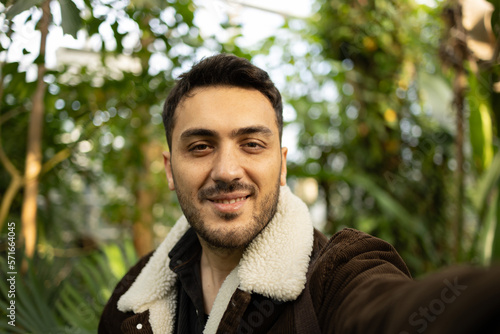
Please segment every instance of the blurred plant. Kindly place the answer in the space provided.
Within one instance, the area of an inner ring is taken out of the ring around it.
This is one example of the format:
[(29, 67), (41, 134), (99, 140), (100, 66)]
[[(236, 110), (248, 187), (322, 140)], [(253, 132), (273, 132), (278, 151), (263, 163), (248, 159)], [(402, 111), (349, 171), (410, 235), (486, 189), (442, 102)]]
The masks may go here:
[[(40, 1), (11, 2), (2, 1), (0, 5), (0, 163), (0, 193), (4, 194), (0, 211), (0, 233), (6, 230), (1, 224), (6, 221), (20, 222), (24, 193), (21, 188), (26, 182), (27, 130), (30, 122), (41, 129), (41, 155), (39, 163), (36, 223), (36, 249), (25, 273), (19, 273), (15, 331), (39, 333), (95, 333), (101, 311), (117, 281), (134, 262), (161, 241), (180, 214), (175, 198), (166, 186), (161, 152), (166, 149), (161, 116), (162, 104), (176, 76), (204, 55), (226, 51), (249, 57), (232, 42), (239, 30), (222, 42), (214, 36), (203, 36), (194, 21), (197, 8), (192, 1), (82, 1), (61, 0), (51, 3), (52, 22), (49, 26), (49, 34), (64, 36), (59, 27), (76, 18), (67, 15), (62, 6), (76, 7), (81, 24), (71, 34), (86, 42), (83, 50), (62, 49), (57, 52), (57, 65), (48, 66), (48, 57), (27, 46), (14, 61), (9, 55), (16, 52), (21, 31), (38, 29), (41, 16)], [(43, 119), (34, 122), (30, 119), (35, 107), (43, 109)], [(46, 73), (33, 76), (32, 68), (46, 64)], [(5, 281), (2, 277), (0, 306), (5, 306)], [(37, 88), (44, 94), (42, 101), (31, 99)], [(110, 240), (126, 247), (119, 252), (117, 246), (105, 246)], [(1, 323), (0, 332), (13, 329)], [(0, 253), (4, 248), (3, 233), (0, 239)]]
[[(452, 262), (452, 241), (446, 231), (449, 227), (450, 191), (453, 160), (453, 130), (447, 119), (450, 111), (444, 99), (451, 94), (440, 71), (437, 55), (440, 31), (439, 10), (407, 1), (397, 3), (389, 1), (317, 1), (310, 21), (306, 24), (297, 20), (289, 20), (286, 33), (271, 42), (270, 52), (282, 46), (282, 60), (285, 64), (286, 82), (283, 92), (287, 103), (288, 127), (297, 133), (299, 140), (299, 151), (291, 162), (289, 170), (292, 177), (312, 177), (317, 180), (327, 219), (325, 231), (331, 234), (346, 226), (357, 228), (380, 237), (392, 243), (400, 252), (414, 273), (418, 274)], [(437, 86), (446, 93), (434, 100)]]
[[(279, 55), (283, 64), (267, 59), (272, 75), (281, 78), (283, 95), (288, 103), (285, 109), (286, 129), (299, 137), (298, 152), (290, 156), (289, 175), (293, 178), (311, 177), (317, 180), (320, 194), (319, 201), (326, 207), (327, 233), (333, 233), (346, 226), (358, 228), (383, 238), (394, 244), (416, 275), (420, 274), (447, 264), (459, 261), (481, 262), (485, 248), (491, 250), (491, 241), (486, 247), (485, 226), (475, 207), (470, 205), (469, 197), (461, 199), (456, 190), (458, 165), (462, 165), (473, 190), (477, 175), (471, 155), (461, 163), (455, 141), (459, 134), (453, 120), (453, 74), (444, 69), (438, 56), (443, 34), (450, 31), (442, 21), (443, 5), (432, 8), (409, 1), (395, 3), (390, 1), (317, 1), (310, 22), (290, 18), (280, 34), (260, 47), (274, 56)], [(470, 131), (472, 144), (483, 149), (482, 157), (474, 154), (475, 161), (493, 161), (495, 131), (490, 122), (491, 115), (484, 107), (476, 109), (478, 101), (468, 96), (466, 107), (482, 111), (479, 120), (471, 118), (470, 125), (483, 131)], [(488, 204), (495, 203), (495, 186), (488, 191)], [(465, 212), (466, 222), (461, 228), (456, 222), (461, 211)], [(464, 237), (457, 237), (457, 229), (463, 231)]]
[[(459, 254), (467, 259), (477, 254), (483, 263), (499, 259), (500, 236), (500, 211), (498, 205), (500, 184), (499, 179), (500, 155), (498, 150), (499, 140), (498, 133), (500, 122), (500, 43), (499, 39), (500, 27), (500, 2), (481, 0), (475, 1), (465, 0), (459, 3), (447, 2), (443, 10), (443, 15), (448, 31), (444, 36), (440, 49), (441, 56), (444, 66), (451, 70), (450, 76), (454, 78), (455, 107), (457, 116), (457, 128), (464, 129), (460, 118), (462, 113), (469, 114), (468, 127), (470, 140), (471, 154), (470, 158), (474, 173), (469, 176), (472, 180), (467, 197), (478, 218), (474, 229), (463, 227), (464, 232), (472, 236), (473, 243), (467, 254)], [(458, 155), (463, 149), (457, 144)], [(460, 252), (467, 252), (464, 247)]]
[[(289, 104), (290, 126), (299, 136), (299, 154), (289, 168), (291, 176), (316, 178), (326, 209), (327, 224), (326, 231), (333, 233), (345, 226), (358, 228), (387, 240), (397, 248), (416, 275), (459, 261), (482, 262), (498, 241), (491, 243), (499, 213), (496, 207), (498, 180), (493, 157), (497, 140), (492, 110), (499, 110), (483, 100), (499, 101), (493, 88), (498, 77), (498, 51), (489, 62), (486, 96), (456, 95), (457, 91), (465, 92), (451, 81), (458, 74), (460, 84), (466, 79), (455, 66), (449, 73), (438, 56), (445, 34), (461, 38), (456, 28), (443, 24), (442, 13), (447, 11), (444, 5), (432, 8), (409, 1), (358, 1), (317, 1), (313, 17), (307, 25), (290, 19), (286, 37), (273, 40), (271, 49), (287, 46), (281, 53), (287, 78), (284, 93)], [(459, 102), (471, 112), (470, 135), (474, 156), (462, 156), (466, 142), (461, 137), (467, 135), (461, 129), (467, 120), (462, 117), (461, 123), (453, 123), (453, 106)], [(473, 207), (462, 189), (467, 181), (474, 197)], [(470, 87), (477, 89), (481, 76), (468, 77)], [(474, 191), (478, 176), (484, 186)], [(459, 57), (459, 52), (452, 49), (452, 56)], [(490, 164), (492, 169), (482, 174)]]
[[(137, 260), (132, 242), (128, 241), (121, 246), (111, 245), (106, 246), (100, 251), (92, 251), (86, 254), (76, 250), (81, 255), (71, 254), (72, 251), (49, 248), (44, 250), (45, 255), (31, 260), (27, 274), (20, 279), (20, 274), (16, 277), (15, 298), (8, 298), (9, 286), (4, 278), (0, 283), (0, 305), (3, 317), (11, 300), (14, 300), (16, 309), (15, 327), (10, 325), (5, 321), (0, 322), (0, 330), (5, 333), (42, 333), (47, 334), (65, 333), (80, 334), (95, 333), (102, 310), (116, 284)], [(3, 257), (0, 263), (3, 273), (8, 272), (6, 262)], [(21, 255), (17, 260), (21, 261)]]
[[(113, 238), (123, 233), (112, 228), (118, 225), (131, 230), (137, 252), (142, 255), (151, 250), (157, 240), (163, 238), (167, 230), (165, 224), (172, 224), (179, 214), (174, 195), (167, 189), (164, 179), (161, 153), (166, 147), (161, 122), (162, 104), (175, 77), (202, 55), (228, 50), (240, 56), (248, 56), (232, 42), (238, 31), (222, 42), (214, 36), (202, 36), (194, 20), (197, 8), (192, 1), (99, 1), (87, 0), (76, 4), (68, 0), (54, 2), (51, 7), (53, 19), (49, 31), (63, 35), (56, 27), (61, 25), (64, 32), (88, 41), (86, 50), (61, 49), (57, 54), (58, 64), (38, 75), (37, 82), (32, 82), (22, 68), (45, 64), (46, 58), (36, 50), (23, 50), (24, 54), (19, 62), (11, 62), (7, 55), (15, 51), (17, 38), (22, 27), (35, 27), (41, 18), (40, 1), (32, 0), (14, 4), (4, 1), (1, 15), (2, 37), (1, 107), (0, 159), (8, 174), (2, 173), (0, 177), (0, 191), (4, 194), (0, 214), (1, 224), (7, 220), (18, 221), (27, 192), (19, 192), (27, 179), (23, 172), (27, 156), (32, 156), (26, 142), (35, 141), (41, 148), (37, 175), (29, 178), (30, 182), (38, 179), (40, 189), (35, 196), (38, 209), (36, 229), (31, 229), (32, 241), (35, 236), (39, 244), (51, 244), (61, 247), (75, 245), (80, 234), (96, 238)], [(41, 139), (26, 139), (28, 124), (38, 127)], [(38, 121), (29, 120), (35, 108), (43, 108), (43, 118)], [(30, 99), (38, 88), (44, 96), (42, 102)]]

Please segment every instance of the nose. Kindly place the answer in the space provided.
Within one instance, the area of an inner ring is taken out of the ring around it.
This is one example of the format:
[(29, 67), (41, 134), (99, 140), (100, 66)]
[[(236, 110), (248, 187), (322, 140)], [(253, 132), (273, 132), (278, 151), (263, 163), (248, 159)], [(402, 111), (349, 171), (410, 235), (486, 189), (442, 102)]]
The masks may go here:
[(215, 156), (211, 173), (211, 177), (215, 182), (220, 181), (228, 183), (233, 181), (240, 180), (243, 176), (243, 170), (237, 148), (233, 147), (231, 145), (227, 145), (224, 147), (220, 146), (218, 152)]

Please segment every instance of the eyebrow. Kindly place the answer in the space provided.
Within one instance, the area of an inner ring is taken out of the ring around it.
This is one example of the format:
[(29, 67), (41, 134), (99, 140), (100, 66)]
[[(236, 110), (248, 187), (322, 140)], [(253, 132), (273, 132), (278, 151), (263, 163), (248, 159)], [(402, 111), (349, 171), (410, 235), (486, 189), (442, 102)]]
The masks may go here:
[(245, 135), (254, 134), (260, 134), (268, 137), (273, 135), (273, 132), (268, 128), (264, 126), (248, 126), (250, 127), (246, 127), (238, 129), (232, 131), (231, 136), (233, 138)]
[(183, 132), (180, 136), (181, 140), (185, 140), (191, 137), (217, 137), (217, 133), (215, 131), (203, 128), (192, 128), (194, 129), (189, 129)]
[[(273, 132), (268, 128), (264, 126), (250, 126), (247, 127), (236, 129), (231, 132), (231, 138), (235, 138), (240, 136), (252, 134), (260, 134), (269, 137), (273, 135)], [(214, 138), (219, 136), (216, 131), (204, 128), (192, 128), (194, 129), (189, 129), (183, 132), (180, 137), (182, 141), (192, 137), (212, 137)]]

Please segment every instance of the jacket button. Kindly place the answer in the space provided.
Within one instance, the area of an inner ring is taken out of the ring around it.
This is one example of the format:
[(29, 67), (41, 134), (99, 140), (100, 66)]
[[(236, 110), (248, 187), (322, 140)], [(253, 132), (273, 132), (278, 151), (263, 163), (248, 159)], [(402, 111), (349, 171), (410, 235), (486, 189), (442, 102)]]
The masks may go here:
[(142, 329), (143, 325), (139, 323), (139, 324), (136, 325), (136, 327), (138, 330)]

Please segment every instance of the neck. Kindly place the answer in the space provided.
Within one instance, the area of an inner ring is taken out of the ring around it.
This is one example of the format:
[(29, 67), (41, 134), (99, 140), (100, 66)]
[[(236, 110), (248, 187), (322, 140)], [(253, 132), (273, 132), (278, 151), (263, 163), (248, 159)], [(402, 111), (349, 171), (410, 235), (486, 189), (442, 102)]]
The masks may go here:
[(230, 273), (239, 263), (243, 253), (244, 249), (227, 249), (215, 248), (207, 244), (204, 240), (200, 238), (200, 242), (202, 247), (202, 251), (200, 263), (200, 268), (204, 300), (205, 312), (209, 314), (216, 296), (223, 282)]
[(236, 249), (229, 249), (215, 248), (207, 244), (204, 240), (200, 239), (200, 241), (202, 248), (201, 265), (202, 269), (208, 269), (216, 279), (216, 280), (220, 287), (227, 276), (239, 263), (243, 253), (244, 249), (240, 248)]

